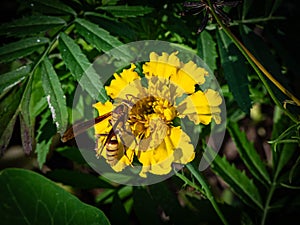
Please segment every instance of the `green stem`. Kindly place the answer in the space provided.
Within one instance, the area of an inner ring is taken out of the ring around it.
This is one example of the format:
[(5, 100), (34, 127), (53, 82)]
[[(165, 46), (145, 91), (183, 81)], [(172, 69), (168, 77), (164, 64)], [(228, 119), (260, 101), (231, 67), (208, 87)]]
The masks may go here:
[(283, 106), (277, 98), (267, 82), (267, 81), (263, 75), (263, 74), (275, 85), (286, 95), (291, 99), (298, 105), (300, 105), (300, 100), (299, 100), (291, 93), (287, 90), (273, 77), (251, 53), (234, 35), (222, 22), (219, 18), (217, 14), (214, 12), (211, 0), (207, 0), (207, 2), (211, 10), (210, 10), (213, 16), (216, 20), (219, 25), (223, 30), (226, 33), (241, 52), (258, 75), (271, 97), (275, 103), (279, 107), (295, 122), (299, 121), (296, 117), (286, 109)]
[(230, 26), (234, 26), (242, 24), (258, 23), (263, 22), (264, 22), (272, 20), (283, 20), (287, 18), (284, 17), (263, 17), (259, 18), (245, 19), (240, 20), (236, 20), (231, 23), (230, 22)]
[(273, 181), (272, 181), (270, 189), (267, 195), (267, 196), (264, 208), (263, 209), (263, 213), (261, 223), (261, 225), (264, 225), (266, 221), (268, 212), (270, 208), (270, 204), (272, 197), (277, 185), (277, 178), (279, 174), (280, 169), (279, 171), (278, 166), (277, 168), (274, 175)]
[(194, 167), (191, 163), (190, 163), (185, 166), (188, 168), (188, 169), (200, 184), (202, 188), (203, 190), (204, 188), (205, 194), (206, 196), (212, 205), (217, 214), (223, 223), (225, 225), (229, 225), (229, 224), (222, 213), (216, 201), (215, 200), (214, 195), (213, 195), (209, 185), (203, 175), (197, 170)]

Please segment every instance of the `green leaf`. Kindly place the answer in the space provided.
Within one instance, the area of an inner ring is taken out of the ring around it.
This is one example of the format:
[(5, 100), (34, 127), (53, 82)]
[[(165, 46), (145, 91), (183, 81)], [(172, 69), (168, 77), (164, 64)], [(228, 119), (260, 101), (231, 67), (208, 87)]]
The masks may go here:
[(35, 11), (37, 11), (47, 14), (62, 15), (67, 14), (71, 15), (76, 16), (76, 13), (72, 8), (65, 4), (60, 1), (56, 0), (49, 1), (47, 0), (26, 0), (26, 2), (30, 8), (31, 9)]
[(265, 165), (254, 147), (254, 146), (247, 138), (246, 134), (240, 130), (238, 124), (234, 122), (229, 122), (227, 127), (229, 132), (237, 147), (239, 153), (243, 161), (253, 176), (257, 179), (264, 184), (270, 185), (271, 181)]
[(249, 11), (249, 10), (251, 7), (253, 3), (253, 0), (245, 0), (247, 1), (243, 1), (242, 14), (242, 19), (245, 19)]
[(233, 95), (235, 100), (238, 104), (242, 111), (248, 114), (250, 113), (251, 103), (250, 94), (248, 85), (249, 83), (247, 75), (248, 71), (245, 63), (244, 58), (228, 36), (222, 30), (218, 30), (218, 35), (217, 35), (219, 51), (220, 52), (221, 62), (226, 81), (227, 80), (229, 88)]
[[(265, 68), (267, 71), (271, 73), (274, 78), (286, 88), (290, 90), (287, 77), (282, 74), (281, 66), (271, 51), (270, 47), (265, 43), (263, 39), (255, 34), (250, 28), (245, 25), (243, 25), (242, 27), (241, 25), (240, 33), (243, 41), (246, 47), (251, 50), (251, 52), (257, 59)], [(267, 79), (268, 82), (274, 93), (279, 100), (283, 102), (286, 98), (286, 97), (272, 82)]]
[[(133, 208), (138, 219), (141, 225), (149, 225), (158, 224), (156, 225), (162, 224), (162, 223), (157, 212), (157, 206), (155, 202), (144, 188), (140, 187), (137, 187), (133, 189), (133, 199), (134, 201)], [(146, 205), (147, 207), (144, 206)]]
[(107, 182), (93, 175), (76, 171), (72, 171), (63, 169), (57, 169), (51, 171), (46, 174), (47, 177), (54, 181), (62, 183), (66, 185), (69, 185), (73, 187), (82, 189), (103, 188), (113, 188), (113, 186)]
[(79, 83), (84, 90), (86, 90), (93, 99), (98, 100), (105, 102), (108, 98), (102, 83), (101, 82), (98, 75), (90, 63), (87, 58), (81, 51), (78, 45), (74, 41), (74, 40), (69, 37), (65, 34), (61, 32), (59, 40), (59, 49), (61, 53), (63, 60), (67, 67), (71, 72), (74, 77)]
[(151, 195), (156, 203), (160, 205), (172, 222), (172, 224), (190, 224), (193, 219), (191, 212), (189, 211), (185, 208), (181, 207), (176, 196), (169, 190), (165, 183), (158, 183), (150, 186), (149, 185), (149, 190)]
[(216, 44), (212, 37), (208, 31), (205, 30), (201, 32), (197, 40), (197, 53), (201, 58), (209, 67), (212, 71), (216, 70), (217, 69), (216, 60), (218, 56), (216, 49)]
[[(126, 62), (130, 62), (132, 58), (133, 57), (128, 54), (129, 53), (117, 48), (118, 47), (124, 44), (115, 37), (110, 35), (109, 32), (101, 28), (97, 25), (86, 20), (82, 19), (76, 19), (76, 27), (78, 31), (86, 40), (97, 48), (97, 50), (101, 52), (101, 51), (108, 52), (118, 59), (121, 59)], [(109, 52), (109, 50), (112, 50), (113, 48), (114, 50)]]
[(153, 10), (153, 8), (145, 6), (133, 6), (123, 5), (120, 5), (116, 6), (105, 6), (97, 7), (96, 10), (100, 10), (99, 9), (109, 12), (116, 17), (126, 18), (129, 17), (143, 16), (144, 15), (152, 12)]
[(56, 124), (57, 130), (61, 135), (65, 132), (66, 129), (68, 124), (68, 113), (66, 103), (66, 98), (62, 89), (61, 86), (59, 79), (51, 63), (48, 59), (49, 58), (45, 58), (42, 64), (42, 85), (47, 99), (48, 105), (52, 115), (53, 122)]
[(7, 44), (1, 47), (0, 48), (0, 63), (4, 62), (8, 62), (16, 59), (24, 57), (31, 54), (32, 53), (50, 41), (47, 38), (43, 37), (31, 37), (33, 38), (29, 38), (23, 39), (19, 41)]
[(30, 71), (31, 67), (28, 65), (20, 67), (17, 69), (4, 74), (0, 75), (0, 94), (1, 94), (6, 91), (18, 84), (25, 79), (28, 75)]
[(97, 24), (101, 24), (101, 27), (106, 30), (110, 32), (110, 34), (116, 35), (118, 36), (127, 42), (137, 39), (137, 35), (135, 31), (126, 23), (120, 21), (116, 18), (113, 18), (103, 14), (92, 12), (86, 12), (84, 15), (88, 20), (92, 22)]
[[(211, 166), (212, 170), (216, 172), (230, 187), (240, 199), (250, 206), (258, 207), (259, 209), (263, 209), (261, 196), (257, 188), (251, 179), (246, 176), (245, 171), (242, 171), (238, 169), (232, 164), (231, 164), (227, 161), (225, 157), (220, 157), (219, 155), (215, 155), (214, 161), (213, 162)], [(212, 151), (213, 150), (208, 150), (213, 154), (217, 154)]]
[[(115, 192), (113, 199), (113, 200), (110, 212), (110, 220), (112, 224), (121, 224), (128, 225), (130, 224), (129, 219), (123, 204), (118, 194), (118, 192)], [(114, 216), (117, 215), (119, 216)]]
[(24, 151), (26, 154), (30, 154), (33, 148), (34, 130), (35, 125), (34, 127), (35, 118), (32, 112), (31, 111), (31, 106), (30, 101), (31, 103), (32, 89), (32, 83), (33, 85), (32, 79), (28, 79), (30, 80), (26, 83), (26, 87), (21, 103), (20, 110), (20, 114), (19, 116), (20, 120), (21, 136), (22, 144)]
[(57, 148), (56, 151), (60, 153), (63, 156), (79, 164), (86, 164), (86, 162), (81, 153), (79, 149), (75, 147), (65, 146), (63, 147)]
[(1, 126), (0, 133), (0, 153), (4, 153), (3, 152), (7, 147), (10, 141), (16, 119), (19, 112), (18, 108), (20, 103), (21, 98), (24, 90), (23, 88), (19, 88), (17, 89), (13, 89), (11, 93), (8, 94), (5, 98), (0, 101), (0, 122)]
[(102, 211), (94, 207), (81, 202), (80, 200), (60, 187), (56, 184), (37, 173), (28, 170), (20, 169), (6, 169), (0, 172), (0, 199), (1, 203), (0, 207), (1, 213), (1, 225), (17, 224), (20, 225), (58, 224), (65, 224), (80, 225), (84, 224), (103, 225), (109, 225), (110, 223)]
[(37, 143), (35, 151), (37, 154), (37, 159), (39, 167), (42, 168), (42, 167), (46, 160), (47, 155), (50, 149), (50, 146), (52, 142), (52, 138), (56, 133), (56, 129), (50, 118), (50, 113), (48, 110), (46, 113), (42, 115), (42, 118), (39, 125), (37, 137), (36, 136)]
[(36, 33), (45, 32), (55, 27), (65, 25), (66, 21), (58, 17), (48, 16), (28, 16), (30, 17), (25, 17), (21, 19), (18, 19), (12, 22), (4, 24), (0, 26), (0, 35), (13, 36), (21, 37), (26, 36), (31, 36)]

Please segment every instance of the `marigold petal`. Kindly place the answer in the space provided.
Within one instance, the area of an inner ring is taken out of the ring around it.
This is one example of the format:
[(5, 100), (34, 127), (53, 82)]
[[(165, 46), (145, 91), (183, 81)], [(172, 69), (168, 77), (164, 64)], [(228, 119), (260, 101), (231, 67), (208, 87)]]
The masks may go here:
[[(104, 104), (100, 102), (93, 104), (93, 107), (97, 109), (99, 116), (103, 115), (112, 111), (113, 107), (112, 103), (109, 101), (108, 101), (104, 103)], [(100, 134), (107, 133), (108, 129), (110, 126), (109, 120), (108, 118), (94, 125), (95, 130), (95, 134)]]
[(206, 125), (210, 123), (213, 117), (218, 125), (221, 121), (220, 114), (221, 111), (219, 107), (222, 101), (222, 99), (218, 92), (211, 89), (209, 89), (204, 92), (200, 91), (198, 91), (189, 96), (181, 102), (177, 109), (179, 112), (181, 117), (187, 116), (190, 120), (197, 124), (201, 123)]
[(175, 149), (173, 154), (174, 156), (174, 163), (186, 164), (190, 162), (194, 159), (195, 156), (194, 147), (191, 143), (191, 140), (189, 136), (179, 127), (174, 127), (172, 128), (169, 136), (165, 138), (165, 142), (171, 142)]
[(143, 66), (143, 73), (144, 73), (146, 77), (153, 76), (158, 76), (167, 79), (171, 76), (177, 73), (177, 71), (180, 66), (180, 61), (178, 57), (176, 56), (179, 52), (174, 52), (169, 55), (169, 54), (165, 52), (164, 51), (160, 57), (156, 53), (152, 52), (151, 54), (150, 52), (150, 61), (145, 63)]
[(134, 150), (130, 149), (127, 149), (126, 152), (116, 164), (112, 166), (112, 169), (117, 172), (118, 172), (122, 171), (125, 167), (130, 166), (132, 163), (134, 154)]
[(136, 72), (133, 70), (137, 67), (133, 64), (130, 65), (132, 66), (128, 69), (124, 69), (120, 74), (115, 73), (114, 76), (115, 79), (112, 80), (110, 84), (110, 85), (105, 87), (107, 94), (113, 99), (117, 98), (118, 97), (120, 92), (129, 84), (135, 80), (140, 78), (137, 72)]

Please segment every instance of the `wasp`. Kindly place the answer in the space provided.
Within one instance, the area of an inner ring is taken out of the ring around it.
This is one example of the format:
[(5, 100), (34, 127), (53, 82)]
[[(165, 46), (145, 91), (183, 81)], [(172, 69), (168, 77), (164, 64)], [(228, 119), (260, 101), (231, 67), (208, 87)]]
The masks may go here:
[[(101, 136), (106, 136), (104, 143), (101, 146), (98, 154), (96, 155), (100, 155), (105, 147), (106, 153), (107, 163), (112, 166), (116, 164), (120, 157), (121, 156), (126, 155), (125, 147), (125, 143), (130, 143), (135, 140), (131, 132), (126, 131), (125, 125), (128, 117), (129, 111), (133, 104), (131, 101), (123, 100), (114, 110), (105, 114), (89, 120), (82, 122), (76, 123), (68, 129), (63, 135), (61, 139), (63, 142), (67, 142), (67, 141), (72, 139), (78, 135), (84, 132), (91, 127), (103, 121), (108, 118), (110, 118), (109, 122), (112, 126), (112, 127), (108, 134), (100, 134), (95, 136), (97, 137), (96, 144), (96, 150), (98, 150), (98, 141)], [(123, 144), (121, 146), (118, 140), (118, 135)]]

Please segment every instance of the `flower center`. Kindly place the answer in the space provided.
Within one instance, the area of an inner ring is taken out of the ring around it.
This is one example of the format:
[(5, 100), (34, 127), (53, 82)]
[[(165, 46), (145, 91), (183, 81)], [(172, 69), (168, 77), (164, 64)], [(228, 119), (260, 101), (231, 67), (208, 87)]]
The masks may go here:
[(173, 119), (177, 116), (177, 112), (174, 106), (170, 104), (170, 102), (166, 100), (159, 97), (149, 96), (136, 102), (136, 103), (132, 108), (129, 114), (128, 122), (134, 135), (140, 139), (144, 139), (147, 138), (155, 132), (156, 134), (161, 129), (164, 134), (165, 130), (165, 127), (171, 125)]

